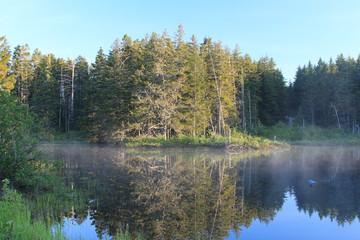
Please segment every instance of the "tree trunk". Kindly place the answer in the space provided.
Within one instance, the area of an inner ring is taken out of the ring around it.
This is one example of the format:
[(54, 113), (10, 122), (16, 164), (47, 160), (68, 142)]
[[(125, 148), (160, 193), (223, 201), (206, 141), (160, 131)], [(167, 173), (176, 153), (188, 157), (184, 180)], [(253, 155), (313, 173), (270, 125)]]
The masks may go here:
[(220, 84), (219, 84), (215, 69), (215, 67), (212, 56), (209, 47), (208, 50), (212, 66), (216, 88), (218, 101), (218, 130), (220, 135), (223, 135), (224, 132), (225, 134), (225, 124), (223, 124), (224, 125), (223, 127), (222, 124), (223, 123), (225, 123), (223, 114), (222, 104), (221, 97), (221, 91)]
[(64, 101), (65, 96), (64, 87), (63, 72), (63, 68), (61, 65), (60, 85), (60, 99), (59, 116), (59, 128), (61, 128), (62, 116), (64, 113), (63, 114), (62, 109)]
[(339, 129), (341, 129), (341, 126), (339, 118), (337, 109), (336, 109), (335, 105), (332, 104), (331, 106), (333, 107), (336, 115), (338, 126)]
[(244, 82), (243, 68), (241, 68), (241, 86), (242, 98), (241, 102), (242, 101), (241, 105), (242, 107), (242, 127), (244, 131), (246, 130), (246, 126), (245, 109), (245, 103)]
[(74, 119), (73, 120), (74, 110), (74, 85), (75, 69), (75, 65), (73, 60), (72, 62), (72, 75), (71, 82), (72, 80), (71, 85), (71, 91), (70, 108), (69, 125), (69, 129), (67, 130), (70, 130), (70, 122), (72, 123)]
[(314, 109), (312, 105), (311, 108), (311, 122), (313, 127), (315, 125), (314, 120)]
[(248, 95), (249, 109), (249, 126), (251, 130), (252, 128), (252, 120), (251, 105), (251, 93), (249, 89)]

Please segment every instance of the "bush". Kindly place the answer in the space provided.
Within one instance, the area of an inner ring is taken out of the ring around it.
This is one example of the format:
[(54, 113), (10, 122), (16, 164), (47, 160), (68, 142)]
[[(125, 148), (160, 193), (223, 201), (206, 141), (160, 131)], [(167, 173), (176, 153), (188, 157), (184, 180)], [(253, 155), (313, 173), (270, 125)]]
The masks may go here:
[(14, 182), (23, 183), (32, 175), (36, 166), (35, 162), (38, 160), (39, 154), (36, 150), (37, 142), (38, 142), (35, 136), (40, 132), (39, 121), (36, 116), (30, 113), (28, 107), (19, 105), (14, 97), (11, 96), (7, 93), (0, 91), (0, 172), (0, 179), (7, 178)]
[(322, 128), (314, 126), (308, 126), (304, 127), (296, 126), (290, 126), (283, 123), (279, 123), (274, 126), (268, 127), (262, 126), (258, 127), (253, 130), (253, 134), (264, 137), (270, 139), (274, 139), (286, 141), (339, 141), (350, 140), (357, 137), (350, 134), (346, 134), (343, 129), (326, 128)]
[(268, 127), (262, 126), (258, 127), (253, 130), (253, 134), (264, 137), (270, 139), (280, 140), (287, 141), (292, 141), (301, 140), (303, 137), (303, 132), (299, 130), (301, 129), (299, 127), (291, 126), (287, 125), (283, 123), (279, 123), (275, 125), (270, 127)]

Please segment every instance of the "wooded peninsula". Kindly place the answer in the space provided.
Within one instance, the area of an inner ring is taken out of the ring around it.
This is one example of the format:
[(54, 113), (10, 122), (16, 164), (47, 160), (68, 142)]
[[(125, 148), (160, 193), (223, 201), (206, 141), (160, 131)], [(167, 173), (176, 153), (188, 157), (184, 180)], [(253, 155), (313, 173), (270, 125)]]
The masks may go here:
[(43, 54), (37, 49), (30, 54), (29, 45), (17, 46), (12, 52), (5, 37), (0, 38), (0, 89), (15, 97), (18, 105), (27, 108), (48, 131), (55, 130), (59, 132), (80, 131), (85, 133), (87, 139), (96, 142), (118, 142), (127, 139), (160, 136), (166, 140), (183, 135), (196, 137), (217, 135), (226, 136), (232, 131), (255, 133), (257, 128), (268, 127), (281, 123), (303, 129), (307, 126), (339, 129), (343, 132), (359, 134), (360, 104), (360, 58), (345, 57), (341, 54), (334, 60), (324, 61), (320, 59), (316, 65), (311, 63), (298, 67), (294, 82), (287, 83), (273, 59), (266, 57), (254, 60), (247, 54), (242, 54), (239, 48), (231, 49), (207, 37), (200, 43), (194, 35), (189, 41), (184, 41), (184, 29), (180, 26), (172, 38), (165, 32), (161, 35), (154, 33), (141, 39), (133, 40), (127, 35), (115, 41), (107, 54), (100, 48), (93, 64), (89, 64), (87, 60), (80, 56), (74, 60), (58, 58), (52, 54)]

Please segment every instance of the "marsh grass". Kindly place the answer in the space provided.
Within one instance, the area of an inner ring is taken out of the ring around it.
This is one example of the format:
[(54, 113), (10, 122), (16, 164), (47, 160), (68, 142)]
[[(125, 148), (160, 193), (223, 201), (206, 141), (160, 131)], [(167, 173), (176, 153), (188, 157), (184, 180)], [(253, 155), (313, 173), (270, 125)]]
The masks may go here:
[(219, 136), (215, 136), (211, 138), (202, 136), (196, 137), (185, 135), (179, 135), (170, 139), (166, 139), (160, 135), (156, 137), (143, 137), (145, 136), (134, 138), (130, 138), (124, 141), (124, 145), (127, 147), (168, 147), (203, 146), (222, 146), (225, 144), (223, 139)]
[(223, 148), (229, 145), (237, 145), (241, 146), (245, 149), (266, 149), (277, 148), (285, 145), (285, 144), (275, 141), (270, 140), (262, 137), (255, 136), (251, 136), (245, 133), (241, 132), (233, 131), (230, 136), (223, 136), (219, 135), (205, 136), (178, 135), (170, 139), (165, 139), (161, 136), (153, 137), (144, 137), (132, 138), (125, 141), (122, 144), (127, 147), (212, 147)]
[(296, 126), (290, 126), (283, 123), (276, 124), (278, 125), (268, 127), (262, 126), (254, 129), (253, 132), (254, 135), (259, 136), (270, 139), (274, 139), (275, 138), (279, 140), (288, 142), (293, 143), (317, 143), (321, 144), (344, 143), (359, 143), (360, 137), (350, 132), (348, 132), (342, 129), (334, 128), (322, 128), (314, 126), (308, 126), (304, 127)]
[(117, 234), (111, 239), (114, 240), (134, 240), (132, 239), (137, 240), (143, 240), (145, 239), (141, 234), (135, 237), (135, 238), (131, 236), (131, 234), (127, 231), (119, 231), (121, 232)]
[(46, 239), (65, 239), (58, 230), (54, 230), (54, 234), (44, 221), (31, 219), (31, 213), (29, 209), (25, 203), (21, 195), (15, 190), (10, 189), (9, 184), (10, 182), (6, 179), (2, 181), (3, 185), (2, 192), (2, 198), (0, 202), (0, 239), (23, 240)]

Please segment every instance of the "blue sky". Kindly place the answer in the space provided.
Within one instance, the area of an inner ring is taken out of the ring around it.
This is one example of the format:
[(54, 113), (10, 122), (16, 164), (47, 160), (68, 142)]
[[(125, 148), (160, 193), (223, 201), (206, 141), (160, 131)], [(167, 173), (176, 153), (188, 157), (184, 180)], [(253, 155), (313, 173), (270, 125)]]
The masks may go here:
[(296, 1), (284, 0), (236, 0), (223, 0), (219, 1), (191, 0), (174, 1), (168, 0), (140, 0), (136, 1), (110, 0), (64, 0), (60, 1), (48, 0), (0, 0), (1, 11), (0, 18), (0, 36), (6, 36), (11, 47), (28, 43), (31, 49), (39, 48), (43, 53), (53, 53), (58, 57), (75, 59), (78, 55), (84, 56), (89, 62), (93, 62), (96, 54), (101, 46), (107, 52), (116, 38), (122, 38), (124, 34), (128, 34), (134, 39), (140, 39), (153, 32), (161, 33), (166, 29), (172, 37), (179, 24), (183, 25), (187, 41), (193, 34), (201, 41), (206, 35), (233, 49), (237, 43), (243, 53), (247, 53), (255, 60), (265, 56), (273, 58), (287, 80), (292, 80), (298, 66), (306, 64), (310, 61), (315, 64), (320, 58), (326, 61), (342, 53), (346, 56), (357, 58), (360, 53), (360, 0), (300, 0)]

